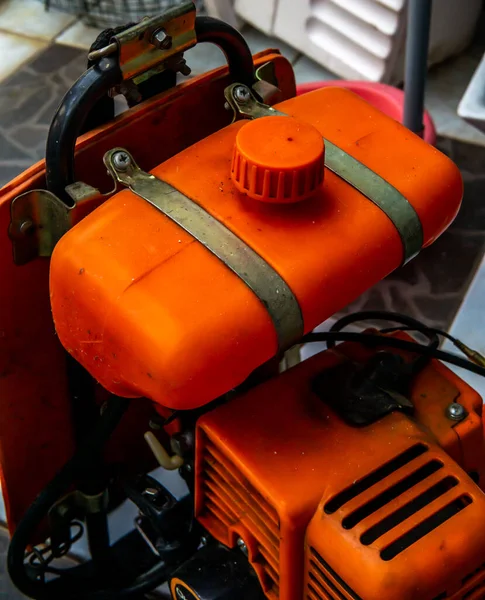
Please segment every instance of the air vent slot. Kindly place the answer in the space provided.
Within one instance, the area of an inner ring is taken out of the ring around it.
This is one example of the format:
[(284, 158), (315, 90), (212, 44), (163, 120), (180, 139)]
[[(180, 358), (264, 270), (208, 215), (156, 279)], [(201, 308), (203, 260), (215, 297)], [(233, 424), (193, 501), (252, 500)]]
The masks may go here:
[(350, 501), (413, 460), (427, 452), (428, 448), (425, 444), (416, 444), (384, 465), (339, 493), (327, 502), (324, 509), (327, 514), (332, 514), (338, 510), (345, 504)]
[(215, 445), (209, 437), (203, 434), (203, 462), (201, 470), (203, 482), (202, 488), (203, 502), (203, 519), (210, 521), (210, 525), (217, 528), (229, 542), (231, 528), (239, 524), (250, 534), (256, 543), (255, 563), (253, 565), (268, 599), (275, 600), (279, 597), (279, 549), (280, 537), (278, 513), (246, 478), (222, 449)]
[(310, 600), (362, 600), (332, 568), (313, 547), (310, 547), (310, 566), (308, 575), (310, 580), (307, 586), (309, 593), (307, 597)]
[(458, 486), (458, 480), (452, 476), (448, 476), (417, 497), (412, 500), (366, 531), (360, 538), (361, 543), (365, 545), (369, 545), (396, 526), (441, 496), (454, 487)]
[(472, 499), (467, 495), (462, 495), (439, 510), (433, 515), (425, 519), (415, 527), (394, 541), (380, 552), (381, 559), (387, 562), (391, 560), (415, 543), (468, 506), (472, 503)]
[(345, 529), (351, 529), (361, 521), (397, 498), (410, 489), (436, 472), (444, 466), (439, 460), (432, 460), (415, 471), (359, 508), (343, 519), (342, 524)]

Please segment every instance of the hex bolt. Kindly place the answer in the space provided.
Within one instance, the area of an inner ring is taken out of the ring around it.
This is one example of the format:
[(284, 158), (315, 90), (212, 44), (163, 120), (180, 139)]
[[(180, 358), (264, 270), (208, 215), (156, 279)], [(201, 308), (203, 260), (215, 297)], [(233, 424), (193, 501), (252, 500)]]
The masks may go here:
[(118, 151), (113, 154), (112, 161), (113, 165), (117, 171), (126, 171), (131, 164), (131, 158), (126, 152), (122, 151)]
[(161, 50), (169, 50), (172, 46), (172, 37), (166, 33), (165, 29), (160, 29), (155, 31), (151, 39), (151, 43), (156, 47)]
[(233, 95), (236, 101), (241, 104), (246, 104), (250, 99), (251, 95), (249, 90), (246, 86), (240, 85), (239, 85), (234, 88)]
[(449, 405), (446, 410), (446, 414), (449, 419), (457, 421), (460, 421), (464, 419), (466, 415), (466, 411), (463, 405), (459, 403), (454, 402)]

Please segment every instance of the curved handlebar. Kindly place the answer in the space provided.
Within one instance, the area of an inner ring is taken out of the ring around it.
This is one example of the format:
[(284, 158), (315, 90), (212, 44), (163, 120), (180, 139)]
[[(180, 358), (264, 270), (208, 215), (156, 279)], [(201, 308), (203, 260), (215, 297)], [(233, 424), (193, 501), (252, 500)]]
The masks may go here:
[[(57, 110), (50, 127), (46, 147), (46, 178), (47, 188), (68, 204), (73, 204), (65, 190), (67, 186), (75, 181), (74, 159), (75, 145), (87, 115), (100, 99), (108, 93), (111, 88), (121, 83), (123, 76), (116, 58), (108, 57), (88, 69), (75, 83), (66, 94)], [(197, 43), (210, 42), (220, 47), (226, 57), (232, 79), (251, 87), (254, 82), (254, 67), (251, 52), (242, 35), (231, 26), (215, 18), (203, 16), (195, 19)]]

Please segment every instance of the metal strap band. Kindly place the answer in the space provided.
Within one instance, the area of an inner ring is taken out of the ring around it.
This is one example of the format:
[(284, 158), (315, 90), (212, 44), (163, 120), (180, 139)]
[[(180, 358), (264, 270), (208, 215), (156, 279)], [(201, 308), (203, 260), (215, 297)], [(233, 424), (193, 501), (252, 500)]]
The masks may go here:
[[(407, 199), (391, 184), (368, 167), (325, 138), (325, 166), (357, 190), (382, 210), (392, 222), (399, 234), (403, 248), (403, 263), (407, 262), (419, 253), (423, 244), (423, 234), (422, 225), (418, 215), (414, 208)], [(226, 99), (239, 116), (252, 119), (267, 116), (289, 116), (284, 113), (259, 102), (248, 88), (239, 84), (234, 84), (225, 89)]]
[(356, 159), (325, 138), (325, 166), (356, 189), (383, 211), (391, 221), (399, 233), (403, 248), (403, 263), (405, 264), (419, 253), (423, 244), (423, 234), (421, 221), (413, 206), (409, 202), (394, 186)]
[[(139, 169), (130, 154), (125, 149), (115, 148), (104, 155), (104, 161), (115, 180), (127, 186), (136, 194), (145, 200), (181, 227), (196, 239), (238, 276), (254, 293), (266, 308), (273, 322), (277, 335), (279, 349), (284, 350), (299, 340), (304, 333), (303, 317), (297, 299), (285, 281), (267, 262), (231, 231), (199, 205), (171, 185)], [(123, 153), (127, 158), (126, 164), (121, 170), (112, 157), (117, 153)]]

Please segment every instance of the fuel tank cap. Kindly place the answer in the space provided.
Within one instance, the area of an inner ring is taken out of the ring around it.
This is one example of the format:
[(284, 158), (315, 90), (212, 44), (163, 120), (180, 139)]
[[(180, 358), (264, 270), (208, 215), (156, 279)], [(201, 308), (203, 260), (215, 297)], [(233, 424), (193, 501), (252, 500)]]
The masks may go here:
[(313, 195), (323, 181), (324, 173), (324, 142), (321, 133), (313, 126), (292, 117), (280, 116), (267, 116), (247, 122), (238, 132), (236, 138), (231, 169), (232, 180), (238, 190), (255, 200), (270, 203), (292, 203), (304, 200)]

